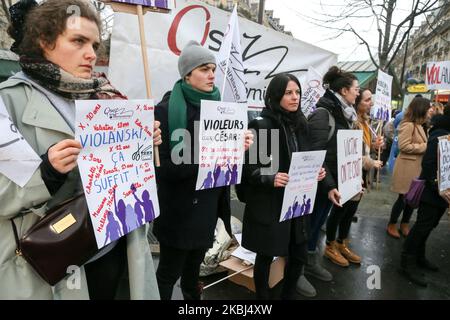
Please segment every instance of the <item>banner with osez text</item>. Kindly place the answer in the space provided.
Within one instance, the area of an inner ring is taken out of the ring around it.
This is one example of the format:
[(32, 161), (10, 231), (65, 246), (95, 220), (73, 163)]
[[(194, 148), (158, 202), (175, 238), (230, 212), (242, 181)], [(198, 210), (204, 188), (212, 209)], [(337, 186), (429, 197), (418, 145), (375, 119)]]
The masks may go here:
[[(203, 3), (191, 1), (179, 0), (175, 9), (168, 14), (150, 12), (145, 15), (145, 29), (153, 97), (156, 102), (160, 101), (165, 93), (172, 89), (174, 83), (180, 78), (177, 67), (178, 57), (181, 51), (190, 40), (196, 40), (215, 53), (218, 53), (228, 22), (230, 13)], [(241, 36), (242, 56), (247, 92), (247, 98), (250, 105), (261, 105), (267, 86), (272, 78), (278, 73), (287, 72), (293, 73), (303, 81), (310, 66), (314, 67), (320, 74), (325, 74), (329, 67), (337, 62), (337, 55), (328, 51), (242, 18), (238, 18)], [(145, 86), (137, 16), (123, 13), (115, 13), (114, 24), (111, 42), (109, 73), (110, 82), (131, 99), (145, 98), (146, 91)]]

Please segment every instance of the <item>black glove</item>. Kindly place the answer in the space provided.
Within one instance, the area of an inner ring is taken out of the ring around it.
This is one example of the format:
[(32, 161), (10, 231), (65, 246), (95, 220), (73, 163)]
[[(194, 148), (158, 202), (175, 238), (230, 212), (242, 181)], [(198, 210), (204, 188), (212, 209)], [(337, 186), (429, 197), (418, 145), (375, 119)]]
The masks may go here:
[(61, 187), (65, 182), (68, 175), (60, 173), (53, 167), (48, 158), (48, 150), (45, 154), (41, 155), (42, 163), (40, 164), (41, 176), (45, 184), (51, 195), (54, 195)]

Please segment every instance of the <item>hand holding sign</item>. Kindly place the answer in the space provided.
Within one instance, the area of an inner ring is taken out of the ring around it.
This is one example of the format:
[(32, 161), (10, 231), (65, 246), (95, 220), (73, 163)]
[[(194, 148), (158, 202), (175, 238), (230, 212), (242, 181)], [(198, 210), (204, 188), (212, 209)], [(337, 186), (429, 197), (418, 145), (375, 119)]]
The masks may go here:
[(342, 206), (340, 203), (341, 196), (338, 190), (336, 188), (331, 190), (328, 193), (328, 197), (331, 202), (335, 205), (339, 207), (343, 207)]
[(289, 180), (289, 175), (286, 173), (278, 172), (275, 176), (274, 183), (274, 187), (284, 187), (288, 184)]
[(77, 166), (77, 159), (79, 154), (81, 150), (81, 146), (80, 142), (72, 139), (66, 139), (61, 141), (49, 148), (48, 153), (48, 158), (50, 163), (55, 170), (62, 174), (65, 174), (69, 172)]
[(254, 141), (254, 137), (253, 133), (249, 130), (248, 129), (245, 133), (245, 145), (244, 147), (246, 152), (248, 150), (253, 143)]

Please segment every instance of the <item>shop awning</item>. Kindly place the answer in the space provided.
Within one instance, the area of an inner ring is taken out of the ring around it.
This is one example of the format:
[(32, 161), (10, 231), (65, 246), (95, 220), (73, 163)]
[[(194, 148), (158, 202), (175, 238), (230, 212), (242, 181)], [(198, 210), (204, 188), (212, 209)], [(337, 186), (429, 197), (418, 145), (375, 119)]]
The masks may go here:
[(373, 72), (351, 72), (357, 77), (359, 84), (360, 88), (365, 87), (370, 83), (371, 80), (375, 78), (377, 74), (376, 73), (376, 72), (371, 71)]

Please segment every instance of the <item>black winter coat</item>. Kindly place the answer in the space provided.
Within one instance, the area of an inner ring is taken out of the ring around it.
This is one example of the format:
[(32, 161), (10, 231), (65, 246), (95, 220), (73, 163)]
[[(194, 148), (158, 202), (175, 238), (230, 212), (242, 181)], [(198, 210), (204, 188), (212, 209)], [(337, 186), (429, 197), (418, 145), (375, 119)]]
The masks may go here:
[(159, 148), (161, 166), (156, 169), (156, 177), (160, 207), (160, 215), (155, 221), (153, 232), (161, 244), (181, 249), (204, 249), (212, 247), (214, 239), (214, 233), (218, 216), (222, 219), (229, 234), (231, 234), (230, 217), (230, 187), (224, 187), (195, 191), (198, 169), (198, 164), (192, 164), (198, 161), (198, 155), (194, 155), (194, 142), (198, 140), (198, 133), (194, 137), (194, 121), (200, 120), (200, 108), (187, 103), (187, 128), (191, 137), (191, 164), (183, 164), (177, 165), (172, 162), (170, 154), (170, 142), (168, 120), (168, 106), (170, 93), (169, 91), (155, 109), (155, 119), (161, 122), (161, 129), (163, 142)]
[(318, 184), (321, 191), (327, 193), (331, 190), (337, 187), (337, 131), (341, 129), (352, 129), (352, 125), (348, 123), (344, 116), (340, 101), (338, 99), (331, 91), (326, 90), (324, 96), (320, 98), (316, 105), (319, 108), (319, 107), (327, 109), (335, 119), (335, 131), (328, 142), (328, 136), (330, 128), (329, 125), (328, 113), (326, 110), (318, 109), (309, 117), (309, 129), (311, 140), (311, 146), (312, 150), (327, 150), (324, 166), (327, 172), (325, 179)]
[[(272, 256), (287, 256), (292, 231), (296, 244), (307, 240), (309, 215), (279, 222), (282, 207), (284, 188), (274, 188), (274, 178), (276, 173), (268, 175), (262, 174), (261, 169), (270, 167), (271, 163), (263, 164), (259, 156), (256, 164), (249, 163), (249, 155), (257, 151), (257, 154), (264, 153), (263, 157), (272, 156), (272, 162), (279, 163), (278, 172), (288, 173), (291, 159), (291, 154), (294, 150), (289, 145), (287, 134), (291, 134), (288, 128), (284, 128), (276, 114), (266, 107), (262, 112), (260, 117), (250, 122), (249, 128), (256, 130), (255, 142), (246, 154), (246, 160), (243, 171), (242, 186), (246, 201), (243, 223), (242, 245), (247, 249), (257, 253)], [(308, 134), (297, 134), (297, 139), (300, 151), (310, 150)], [(270, 142), (271, 133), (274, 129), (279, 130), (279, 138), (276, 142), (280, 152), (271, 151), (274, 149)], [(266, 141), (259, 129), (267, 129), (267, 148), (260, 148)]]
[(422, 160), (422, 165), (421, 178), (426, 180), (425, 187), (420, 200), (433, 206), (445, 208), (449, 205), (439, 194), (437, 180), (437, 170), (438, 160), (437, 156), (438, 144), (438, 137), (450, 134), (450, 117), (443, 115), (436, 115), (432, 120), (433, 122), (433, 126), (429, 133), (429, 136), (427, 144), (427, 148)]

